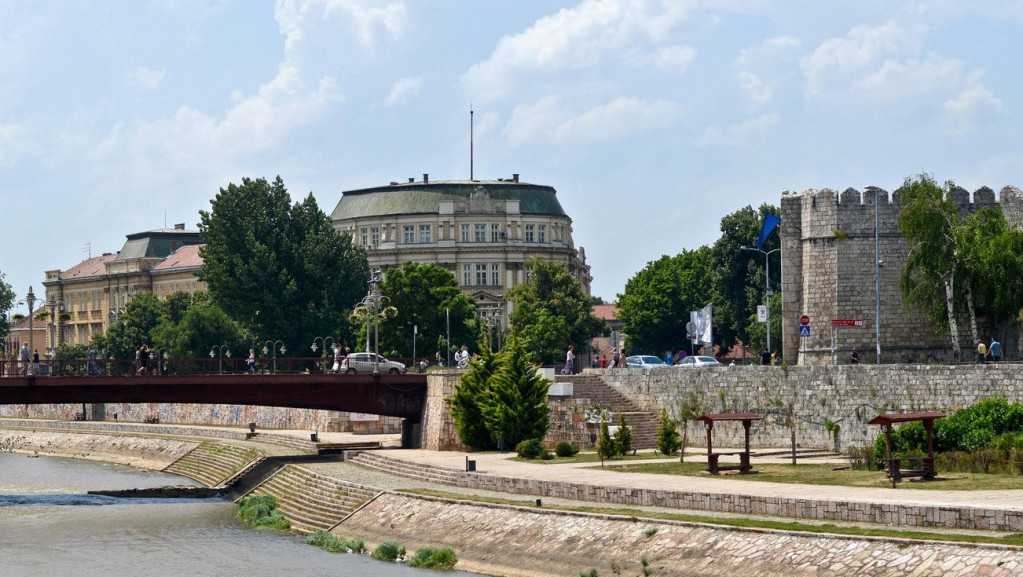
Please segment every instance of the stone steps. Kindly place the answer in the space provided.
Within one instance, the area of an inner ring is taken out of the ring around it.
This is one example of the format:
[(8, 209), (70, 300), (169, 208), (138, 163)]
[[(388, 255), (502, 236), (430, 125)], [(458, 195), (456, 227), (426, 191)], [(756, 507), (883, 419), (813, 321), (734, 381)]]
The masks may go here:
[(363, 451), (355, 453), (346, 453), (345, 460), (358, 465), (378, 470), (399, 476), (410, 478), (426, 482), (457, 486), (464, 485), (464, 478), (465, 472), (451, 469), (427, 465), (413, 461), (394, 458), (370, 451)]
[(618, 415), (624, 413), (627, 425), (633, 429), (633, 448), (638, 449), (656, 448), (657, 434), (659, 427), (660, 416), (647, 411), (642, 411), (633, 402), (613, 388), (609, 386), (598, 375), (575, 375), (568, 377), (558, 377), (563, 380), (573, 383), (573, 399), (588, 399), (591, 406), (609, 409), (613, 413), (610, 425), (618, 425)]
[(293, 531), (303, 534), (308, 534), (320, 529), (326, 530), (334, 526), (356, 509), (376, 495), (377, 491), (371, 488), (349, 483), (327, 476), (321, 475), (299, 466), (288, 465), (246, 495), (270, 495), (274, 496), (282, 513), (291, 521)]
[(208, 487), (221, 487), (238, 473), (260, 459), (261, 455), (255, 449), (239, 447), (220, 443), (213, 441), (204, 441), (187, 454), (165, 468), (164, 472), (185, 476), (204, 484)]

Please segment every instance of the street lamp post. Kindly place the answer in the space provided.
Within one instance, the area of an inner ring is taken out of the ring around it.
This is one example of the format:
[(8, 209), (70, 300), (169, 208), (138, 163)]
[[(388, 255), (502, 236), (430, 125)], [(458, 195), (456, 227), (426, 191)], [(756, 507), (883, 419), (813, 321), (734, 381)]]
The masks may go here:
[(273, 373), (276, 374), (277, 370), (276, 366), (277, 346), (280, 345), (280, 353), (285, 355), (286, 351), (285, 344), (281, 340), (271, 341), (266, 341), (262, 350), (264, 355), (270, 354), (272, 351), (273, 357)]
[(875, 225), (874, 229), (875, 251), (875, 326), (876, 352), (876, 364), (881, 365), (880, 311), (880, 269), (883, 264), (879, 252), (879, 196), (882, 189), (875, 186), (868, 186), (866, 190), (874, 192), (875, 200)]
[(323, 350), (321, 357), (321, 359), (326, 357), (331, 349), (327, 342), (334, 343), (338, 342), (331, 336), (326, 337), (315, 337), (310, 347), (310, 348), (315, 355), (318, 349), (317, 344), (316, 344), (318, 340), (321, 343)]
[(372, 322), (374, 347), (374, 374), (379, 374), (379, 326), (382, 316), (388, 309), (382, 307), (383, 301), (390, 301), (389, 297), (381, 294), (379, 288), (382, 273), (380, 269), (375, 269), (369, 282), (370, 288), (368, 294), (356, 306), (357, 311), (360, 307), (365, 310), (366, 330), (366, 352), (369, 353), (370, 328)]
[(60, 328), (60, 316), (65, 311), (66, 307), (65, 303), (60, 300), (50, 300), (45, 304), (50, 310), (50, 347), (55, 359), (55, 352), (60, 343), (56, 336), (59, 332)]
[(223, 358), (232, 356), (227, 344), (224, 343), (219, 345), (213, 345), (208, 355), (212, 358), (215, 358), (219, 356), (219, 372), (223, 373)]
[[(29, 328), (29, 355), (34, 355), (35, 351), (34, 346), (34, 306), (36, 302), (36, 297), (31, 286), (24, 300), (20, 301), (16, 304), (26, 304), (28, 308)], [(36, 369), (33, 356), (30, 356), (29, 364), (26, 373), (28, 375), (35, 376)]]
[(761, 249), (753, 247), (741, 246), (741, 250), (752, 251), (758, 252), (764, 255), (765, 259), (765, 291), (766, 317), (766, 343), (767, 351), (771, 352), (771, 336), (770, 313), (770, 302), (771, 292), (769, 282), (769, 258), (770, 254), (780, 251), (780, 247), (769, 251), (765, 251)]

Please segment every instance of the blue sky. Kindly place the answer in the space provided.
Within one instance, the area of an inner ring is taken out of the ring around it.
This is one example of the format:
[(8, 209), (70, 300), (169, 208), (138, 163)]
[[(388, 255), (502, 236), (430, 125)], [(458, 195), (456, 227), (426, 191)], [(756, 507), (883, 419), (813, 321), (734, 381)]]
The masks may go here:
[(885, 2), (622, 0), (494, 0), (122, 1), (116, 2), (0, 0), (0, 195), (4, 217), (0, 235), (0, 270), (22, 299), (30, 284), (40, 296), (45, 269), (67, 269), (88, 256), (119, 250), (128, 234), (183, 222), (192, 229), (219, 189), (244, 177), (282, 177), (296, 201), (311, 192), (328, 215), (344, 191), (430, 174), (435, 181), (469, 177), (469, 108), (475, 109), (475, 177), (488, 180), (519, 173), (525, 182), (552, 185), (574, 222), (574, 239), (592, 266), (594, 294), (612, 301), (632, 276), (650, 260), (716, 241), (721, 217), (747, 205), (778, 204), (782, 190), (879, 186), (891, 190), (922, 170), (965, 187), (1021, 185), (1023, 6), (1020, 2)]

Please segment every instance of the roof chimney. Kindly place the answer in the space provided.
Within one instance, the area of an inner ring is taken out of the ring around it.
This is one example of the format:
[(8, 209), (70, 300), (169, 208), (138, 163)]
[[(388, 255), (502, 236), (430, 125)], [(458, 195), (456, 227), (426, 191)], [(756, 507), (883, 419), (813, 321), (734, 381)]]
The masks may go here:
[(177, 230), (185, 230), (185, 223), (178, 223), (174, 225), (174, 229)]
[(424, 183), (428, 183), (429, 181), (429, 174), (427, 173), (423, 173), (423, 181)]
[(409, 177), (408, 179), (408, 183), (414, 183), (414, 177)]
[(512, 178), (513, 182), (518, 183), (519, 181), (519, 173), (513, 173)]

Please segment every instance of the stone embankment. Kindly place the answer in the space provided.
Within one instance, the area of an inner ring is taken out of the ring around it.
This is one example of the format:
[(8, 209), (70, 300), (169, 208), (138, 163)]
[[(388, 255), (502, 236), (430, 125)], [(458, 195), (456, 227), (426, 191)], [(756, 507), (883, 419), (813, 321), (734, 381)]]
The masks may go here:
[[(609, 515), (572, 513), (533, 507), (495, 505), (415, 496), (381, 489), (436, 488), (451, 480), (439, 474), (430, 481), (404, 478), (336, 461), (322, 464), (284, 464), (246, 493), (273, 494), (300, 533), (325, 528), (341, 536), (363, 538), (370, 546), (385, 540), (397, 540), (410, 551), (421, 546), (452, 546), (460, 557), (459, 569), (512, 577), (575, 575), (596, 570), (599, 575), (623, 574), (678, 575), (711, 577), (740, 574), (745, 577), (843, 575), (950, 577), (981, 575), (1000, 577), (1023, 573), (1023, 551), (1018, 548), (753, 530)], [(234, 453), (235, 475), (246, 470), (244, 441), (219, 441), (201, 450), (198, 440), (39, 430), (0, 429), (0, 449), (106, 460), (161, 469), (191, 453), (195, 468), (209, 467), (208, 477), (221, 483), (227, 474), (213, 459), (195, 458), (202, 454)], [(241, 451), (219, 448), (234, 445), (241, 445)]]

